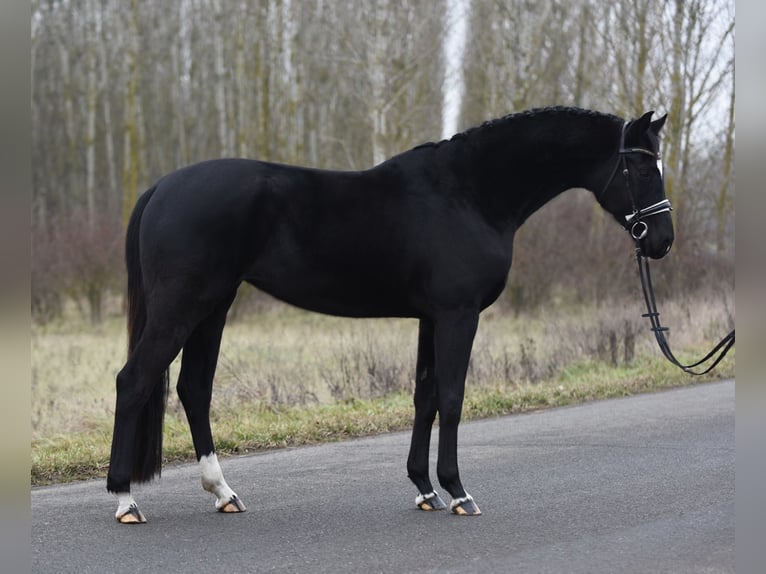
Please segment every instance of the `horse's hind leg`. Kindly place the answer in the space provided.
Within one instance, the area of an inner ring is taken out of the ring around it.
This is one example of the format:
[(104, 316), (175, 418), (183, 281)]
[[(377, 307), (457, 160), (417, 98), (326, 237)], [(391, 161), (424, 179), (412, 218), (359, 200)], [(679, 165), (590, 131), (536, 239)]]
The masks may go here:
[(117, 395), (114, 428), (107, 484), (107, 489), (118, 497), (118, 507), (115, 517), (120, 523), (142, 523), (147, 520), (138, 509), (130, 493), (131, 481), (144, 482), (160, 471), (162, 423), (166, 392), (166, 369), (180, 350), (189, 331), (181, 324), (161, 328), (160, 323), (149, 321), (137, 345), (130, 355), (126, 364), (117, 376)]
[(415, 413), (410, 450), (407, 462), (408, 475), (418, 489), (419, 493), (416, 499), (416, 505), (422, 510), (438, 510), (446, 508), (446, 504), (434, 490), (429, 475), (429, 453), (432, 427), (437, 410), (437, 392), (434, 371), (434, 349), (433, 324), (428, 319), (421, 319), (419, 329), (416, 375), (416, 384), (414, 398)]
[(231, 296), (214, 312), (197, 326), (183, 347), (182, 364), (177, 387), (177, 391), (185, 410), (190, 427), (196, 454), (201, 471), (203, 488), (216, 496), (215, 507), (222, 512), (242, 512), (246, 507), (225, 481), (215, 452), (209, 417), (213, 380), (227, 311), (234, 296)]

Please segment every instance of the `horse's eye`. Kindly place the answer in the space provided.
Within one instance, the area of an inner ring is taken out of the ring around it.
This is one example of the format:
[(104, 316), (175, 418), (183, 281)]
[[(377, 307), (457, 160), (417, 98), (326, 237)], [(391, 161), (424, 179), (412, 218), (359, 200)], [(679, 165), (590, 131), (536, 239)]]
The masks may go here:
[(639, 176), (644, 179), (648, 179), (650, 177), (651, 171), (649, 167), (641, 165), (638, 169)]

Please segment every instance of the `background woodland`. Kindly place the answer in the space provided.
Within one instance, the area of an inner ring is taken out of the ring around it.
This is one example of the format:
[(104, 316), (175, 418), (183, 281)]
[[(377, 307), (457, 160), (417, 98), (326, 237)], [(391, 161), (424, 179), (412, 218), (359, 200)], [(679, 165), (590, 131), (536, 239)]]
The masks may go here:
[[(142, 2), (138, 0), (32, 0), (32, 319), (42, 323), (59, 317), (72, 304), (96, 324), (123, 298), (123, 229), (137, 196), (160, 176), (186, 164), (217, 157), (238, 156), (331, 169), (364, 169), (418, 144), (443, 138), (445, 101), (462, 82), (457, 131), (515, 111), (550, 105), (580, 106), (633, 118), (650, 109), (668, 115), (663, 144), (667, 193), (675, 208), (677, 239), (672, 254), (662, 262), (658, 288), (670, 297), (701, 289), (732, 291), (734, 260), (734, 3), (726, 0), (508, 0), (315, 0)], [(520, 310), (551, 302), (566, 305), (592, 304), (638, 294), (630, 241), (584, 191), (566, 193), (530, 219), (519, 234), (509, 285), (501, 304)], [(447, 66), (446, 49), (460, 19), (466, 26), (465, 48), (457, 65)], [(266, 299), (250, 292), (235, 303), (235, 314), (256, 310)]]

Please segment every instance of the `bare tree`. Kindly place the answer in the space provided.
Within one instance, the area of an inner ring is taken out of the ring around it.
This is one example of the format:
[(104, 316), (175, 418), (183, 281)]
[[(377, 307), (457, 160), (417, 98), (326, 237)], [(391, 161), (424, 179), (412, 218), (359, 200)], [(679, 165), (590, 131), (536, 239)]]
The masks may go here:
[[(712, 104), (716, 102), (722, 91), (732, 84), (733, 72), (733, 53), (727, 58), (721, 58), (721, 50), (732, 40), (735, 22), (726, 13), (727, 5), (719, 1), (692, 0), (688, 1), (677, 0), (673, 5), (671, 24), (662, 36), (666, 51), (672, 55), (670, 66), (669, 80), (664, 91), (671, 95), (666, 136), (666, 189), (668, 196), (677, 208), (677, 221), (680, 225), (682, 238), (690, 221), (684, 217), (689, 199), (685, 183), (688, 179), (693, 156), (698, 150), (698, 140), (704, 146), (710, 143), (705, 137), (703, 121), (710, 112)], [(663, 69), (658, 63), (658, 69)]]
[[(230, 0), (180, 0), (174, 4), (111, 0), (32, 0), (32, 19), (33, 219), (36, 229), (54, 231), (70, 214), (86, 212), (89, 227), (100, 221), (127, 220), (138, 194), (162, 174), (189, 163), (228, 154), (337, 169), (364, 169), (398, 152), (441, 135), (445, 62), (446, 0), (265, 0), (261, 3)], [(731, 0), (676, 0), (666, 4), (642, 0), (470, 0), (462, 75), (466, 83), (458, 122), (459, 130), (522, 109), (556, 104), (584, 106), (631, 117), (652, 108), (669, 114), (663, 143), (669, 196), (675, 205), (680, 247), (698, 230), (708, 230), (712, 249), (724, 254), (731, 243), (734, 138), (733, 91), (733, 5)], [(603, 235), (612, 231), (602, 216), (592, 216), (588, 241), (607, 261), (612, 244)], [(573, 196), (572, 203), (550, 210), (597, 209)], [(602, 294), (608, 284), (591, 290)], [(531, 230), (523, 235), (534, 244)]]
[(88, 42), (86, 57), (87, 65), (86, 96), (85, 100), (86, 106), (86, 131), (84, 141), (86, 160), (86, 178), (85, 185), (88, 227), (92, 232), (95, 226), (96, 210), (96, 123), (99, 88), (97, 77), (98, 58), (97, 53), (98, 37), (96, 29), (96, 21), (98, 17), (93, 0), (86, 0), (84, 7), (86, 23), (85, 31)]
[(140, 73), (138, 27), (138, 0), (131, 0), (129, 9), (127, 49), (125, 55), (125, 76), (127, 80), (127, 87), (124, 94), (123, 165), (123, 186), (122, 221), (126, 225), (138, 194), (139, 178), (142, 172), (141, 149), (143, 145), (142, 128), (141, 94), (139, 93)]
[(724, 141), (724, 150), (722, 172), (722, 179), (716, 199), (716, 245), (718, 253), (722, 253), (726, 250), (727, 241), (726, 234), (727, 222), (733, 212), (732, 191), (733, 160), (735, 121), (735, 94), (733, 81), (730, 86), (730, 94), (728, 110), (728, 118), (725, 130)]
[(104, 19), (105, 15), (103, 3), (96, 3), (96, 41), (98, 52), (98, 65), (99, 69), (98, 86), (98, 92), (101, 96), (103, 124), (104, 161), (106, 165), (106, 182), (105, 191), (107, 195), (105, 203), (105, 208), (108, 214), (115, 216), (119, 213), (120, 199), (117, 181), (117, 165), (116, 161), (115, 132), (112, 113), (112, 100), (108, 91), (111, 84), (112, 73), (110, 69), (107, 37), (105, 31)]

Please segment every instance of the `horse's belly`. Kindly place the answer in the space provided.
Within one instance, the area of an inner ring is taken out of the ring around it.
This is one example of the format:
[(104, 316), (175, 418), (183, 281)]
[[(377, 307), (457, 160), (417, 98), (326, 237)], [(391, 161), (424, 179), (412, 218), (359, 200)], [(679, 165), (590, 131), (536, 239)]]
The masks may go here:
[(393, 277), (384, 277), (379, 274), (356, 274), (349, 271), (333, 273), (329, 271), (320, 272), (283, 266), (283, 268), (257, 271), (245, 279), (250, 283), (280, 300), (305, 309), (326, 314), (353, 317), (410, 317), (418, 315), (400, 281)]

